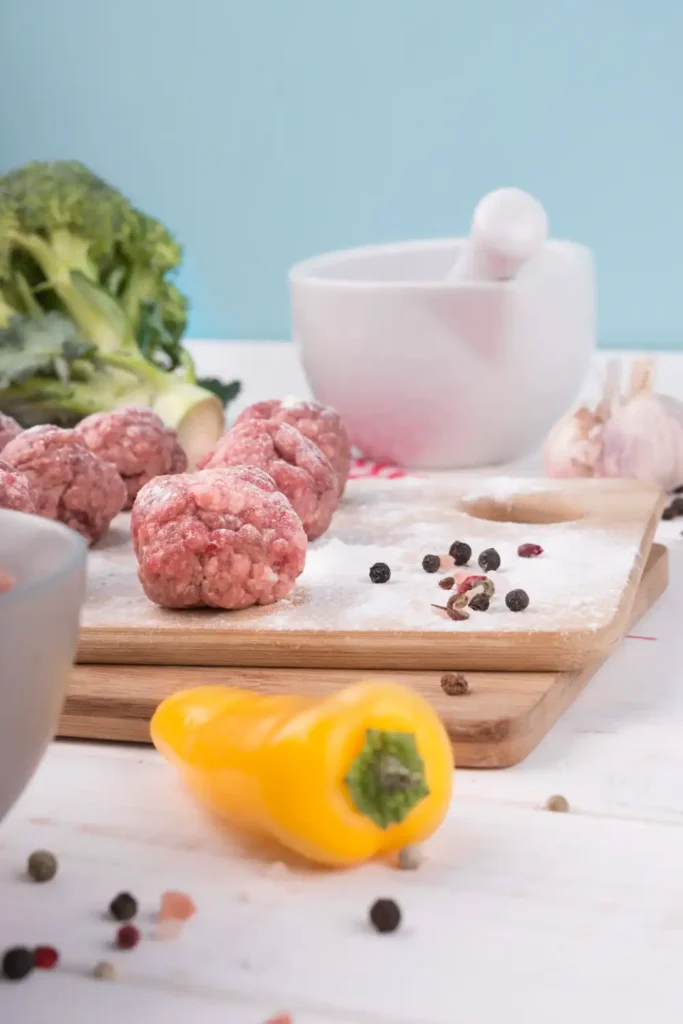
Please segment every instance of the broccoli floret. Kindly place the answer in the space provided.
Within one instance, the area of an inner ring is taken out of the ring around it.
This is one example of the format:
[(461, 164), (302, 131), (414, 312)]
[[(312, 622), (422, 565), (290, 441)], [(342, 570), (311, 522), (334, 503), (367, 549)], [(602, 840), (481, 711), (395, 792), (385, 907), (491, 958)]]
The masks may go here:
[[(224, 425), (221, 399), (232, 392), (219, 382), (205, 389), (197, 385), (193, 362), (181, 342), (187, 319), (187, 302), (169, 277), (181, 260), (181, 248), (161, 223), (137, 210), (120, 192), (76, 161), (31, 164), (0, 177), (0, 328), (0, 355), (5, 364), (5, 383), (0, 385), (0, 408), (9, 412), (21, 400), (20, 420), (36, 422), (36, 415), (56, 418), (55, 403), (67, 418), (134, 402), (148, 404), (178, 430), (192, 460), (218, 437)], [(64, 339), (66, 318), (80, 343), (88, 346), (89, 357), (51, 364), (19, 379), (10, 370), (22, 363), (17, 351), (34, 351), (37, 337), (51, 337), (58, 350)], [(67, 377), (56, 371), (75, 364)], [(191, 437), (198, 422), (203, 436)]]

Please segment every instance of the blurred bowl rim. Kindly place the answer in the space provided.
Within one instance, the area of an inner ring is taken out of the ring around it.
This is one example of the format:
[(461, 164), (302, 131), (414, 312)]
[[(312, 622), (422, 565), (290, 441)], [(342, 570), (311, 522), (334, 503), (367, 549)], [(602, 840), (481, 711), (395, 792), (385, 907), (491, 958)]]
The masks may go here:
[[(5, 509), (0, 509), (0, 531), (6, 522), (10, 530), (13, 522), (28, 519), (40, 524), (42, 529), (50, 530), (61, 536), (66, 543), (64, 554), (55, 567), (38, 578), (29, 582), (17, 582), (7, 591), (0, 593), (0, 607), (20, 602), (38, 592), (50, 589), (69, 577), (76, 568), (85, 563), (88, 549), (85, 539), (78, 533), (60, 522), (28, 513)], [(0, 562), (0, 570), (4, 569)]]
[[(319, 272), (332, 267), (350, 264), (355, 260), (379, 255), (400, 254), (412, 251), (460, 249), (468, 240), (466, 236), (418, 239), (367, 245), (328, 251), (297, 262), (291, 266), (288, 276), (290, 286), (301, 285), (331, 289), (364, 291), (372, 289), (410, 291), (457, 291), (465, 289), (478, 289), (493, 290), (513, 287), (517, 279), (508, 280), (485, 280), (413, 279), (329, 277)], [(593, 264), (593, 250), (587, 245), (572, 240), (552, 237), (548, 239), (546, 245), (554, 251), (569, 251)]]

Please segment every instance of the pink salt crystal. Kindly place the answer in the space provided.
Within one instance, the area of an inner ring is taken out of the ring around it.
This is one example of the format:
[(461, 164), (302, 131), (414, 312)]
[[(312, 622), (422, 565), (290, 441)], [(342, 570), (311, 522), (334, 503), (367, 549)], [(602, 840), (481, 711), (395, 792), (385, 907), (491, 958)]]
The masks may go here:
[(0, 594), (7, 592), (12, 589), (15, 584), (15, 579), (8, 574), (0, 570)]
[(195, 904), (187, 894), (173, 891), (167, 891), (162, 894), (159, 921), (176, 920), (182, 922), (189, 920), (196, 912)]
[(293, 1019), (289, 1014), (284, 1013), (274, 1016), (264, 1023), (266, 1024), (293, 1024)]
[(439, 556), (440, 560), (440, 569), (443, 571), (448, 571), (454, 568), (455, 564), (454, 558), (447, 554), (443, 554)]
[(452, 574), (457, 584), (469, 578), (472, 574), (471, 570), (466, 569), (462, 570), (456, 571)]
[(264, 872), (268, 877), (277, 879), (286, 877), (289, 873), (286, 865), (281, 861), (275, 861), (266, 867)]
[(165, 918), (159, 920), (155, 929), (155, 938), (164, 941), (169, 941), (178, 937), (182, 929), (183, 921), (176, 918)]
[(411, 551), (407, 551), (402, 554), (400, 558), (401, 564), (412, 565), (419, 564), (421, 560), (421, 555), (417, 552)]

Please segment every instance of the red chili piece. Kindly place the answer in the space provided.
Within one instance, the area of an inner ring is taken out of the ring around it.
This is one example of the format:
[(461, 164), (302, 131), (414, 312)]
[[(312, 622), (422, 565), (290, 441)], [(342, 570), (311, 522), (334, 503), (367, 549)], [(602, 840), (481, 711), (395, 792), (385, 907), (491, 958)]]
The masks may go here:
[(525, 558), (534, 558), (543, 554), (543, 549), (539, 544), (531, 543), (526, 543), (518, 546), (518, 556)]
[(122, 926), (117, 933), (116, 945), (120, 949), (129, 950), (136, 947), (140, 940), (140, 932), (134, 925), (128, 924)]
[(35, 967), (48, 970), (53, 968), (58, 964), (59, 956), (57, 950), (49, 946), (38, 946), (34, 951), (34, 959)]

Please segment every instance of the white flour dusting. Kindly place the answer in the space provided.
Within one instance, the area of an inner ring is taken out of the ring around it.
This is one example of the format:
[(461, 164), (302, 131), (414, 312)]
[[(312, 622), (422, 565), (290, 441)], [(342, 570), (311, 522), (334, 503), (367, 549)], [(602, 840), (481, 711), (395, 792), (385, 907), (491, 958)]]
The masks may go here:
[[(273, 606), (236, 612), (167, 611), (150, 604), (138, 583), (126, 516), (119, 517), (108, 539), (90, 554), (89, 598), (83, 613), (83, 626), (165, 627), (171, 632), (181, 628), (297, 630), (351, 630), (502, 631), (598, 629), (612, 620), (629, 574), (635, 565), (641, 537), (641, 527), (627, 522), (607, 530), (583, 521), (540, 525), (491, 522), (469, 516), (459, 510), (459, 500), (489, 497), (508, 500), (515, 494), (559, 489), (548, 481), (493, 479), (471, 491), (458, 481), (441, 476), (435, 479), (353, 480), (328, 534), (310, 546), (305, 572), (288, 598)], [(468, 621), (453, 622), (432, 609), (431, 603), (445, 605), (449, 593), (437, 586), (444, 573), (426, 574), (420, 564), (425, 553), (444, 554), (455, 539), (467, 542), (473, 549), (472, 572), (479, 572), (475, 559), (482, 549), (495, 546), (502, 559), (500, 571), (489, 574), (497, 587), (489, 612), (471, 612)], [(523, 587), (531, 601), (524, 613), (511, 613), (503, 602), (506, 591)], [(388, 584), (372, 584), (367, 576), (371, 564), (386, 561), (393, 574)], [(526, 541), (541, 544), (545, 553), (538, 559), (519, 559), (516, 548)]]

